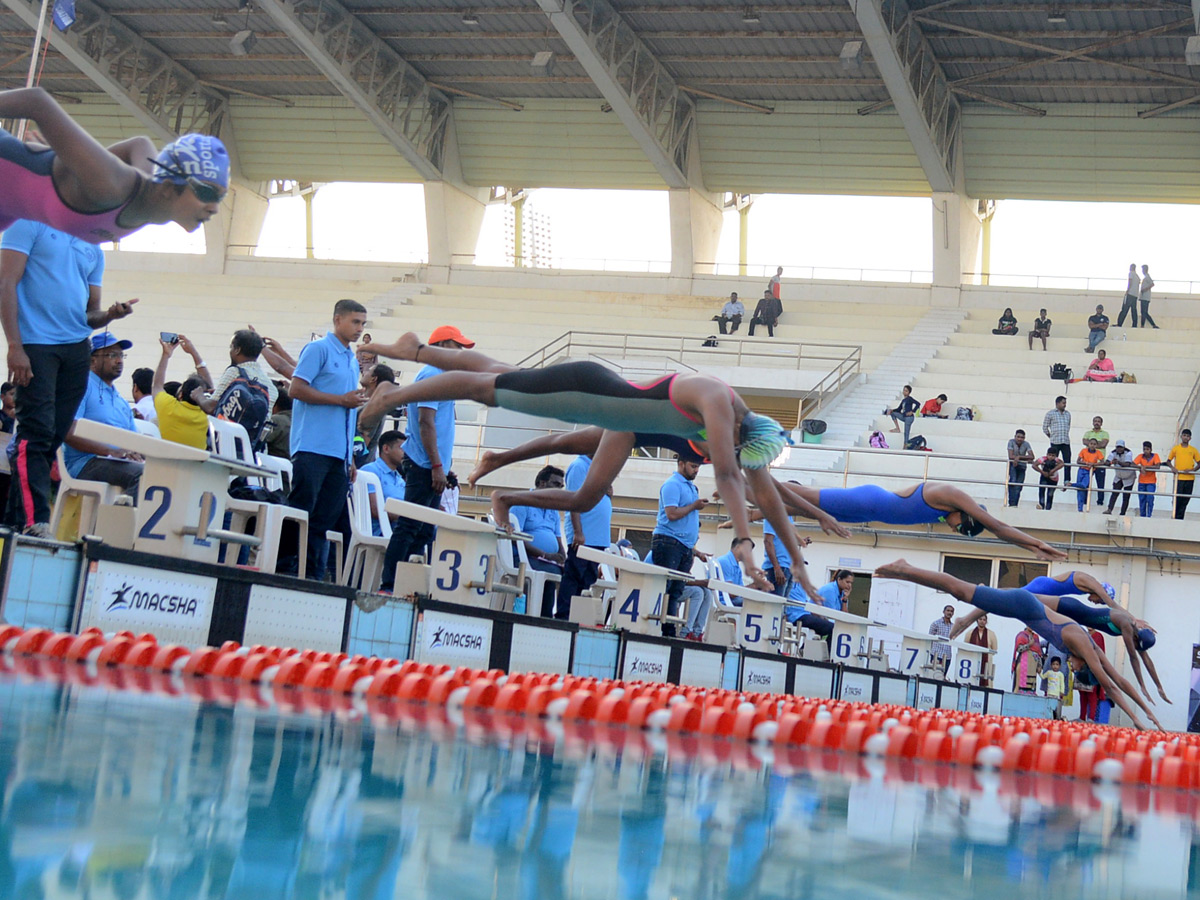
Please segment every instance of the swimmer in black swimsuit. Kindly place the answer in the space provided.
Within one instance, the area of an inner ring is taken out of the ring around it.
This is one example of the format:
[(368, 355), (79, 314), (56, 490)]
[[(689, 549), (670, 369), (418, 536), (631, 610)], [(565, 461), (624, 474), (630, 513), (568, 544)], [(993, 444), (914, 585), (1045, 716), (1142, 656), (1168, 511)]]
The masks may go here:
[[(755, 559), (746, 512), (744, 484), (751, 483), (766, 517), (775, 525), (792, 559), (792, 579), (812, 595), (816, 590), (808, 576), (801, 551), (767, 467), (789, 443), (786, 432), (770, 418), (755, 414), (727, 384), (709, 376), (687, 373), (656, 379), (648, 384), (631, 383), (594, 362), (570, 362), (542, 369), (523, 370), (470, 350), (451, 350), (425, 345), (411, 332), (390, 345), (371, 344), (359, 349), (383, 356), (420, 362), (445, 370), (440, 374), (403, 386), (382, 385), (359, 415), (360, 427), (369, 428), (389, 410), (409, 402), (470, 399), (480, 403), (607, 429), (592, 460), (597, 484), (611, 485), (629, 457), (634, 432), (666, 434), (706, 443), (719, 490), (727, 497), (735, 531), (734, 552), (755, 585), (770, 590), (769, 583)], [(536, 491), (521, 498), (521, 504), (556, 509), (568, 498), (538, 497)]]
[(920, 569), (900, 559), (875, 570), (875, 576), (906, 581), (950, 594), (961, 602), (977, 606), (988, 613), (1020, 620), (1056, 647), (1070, 654), (1068, 662), (1074, 672), (1086, 666), (1115, 703), (1125, 712), (1139, 729), (1145, 728), (1125, 699), (1132, 699), (1162, 731), (1162, 726), (1130, 682), (1120, 674), (1104, 654), (1099, 652), (1084, 627), (1048, 608), (1042, 601), (1042, 597), (1022, 589), (1001, 590), (967, 582), (945, 573)]

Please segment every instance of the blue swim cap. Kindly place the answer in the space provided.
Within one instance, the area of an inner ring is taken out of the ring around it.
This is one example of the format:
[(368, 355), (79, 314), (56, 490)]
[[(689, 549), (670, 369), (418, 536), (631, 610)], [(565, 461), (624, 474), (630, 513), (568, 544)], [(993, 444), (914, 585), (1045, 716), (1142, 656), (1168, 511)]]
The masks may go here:
[(1106, 592), (1110, 600), (1115, 601), (1115, 590), (1114, 586), (1107, 582), (1103, 582), (1102, 586)]
[(741, 441), (737, 448), (739, 463), (745, 469), (763, 469), (780, 456), (784, 449), (793, 443), (789, 434), (777, 421), (764, 415), (748, 412), (743, 419), (740, 430)]
[(1138, 651), (1146, 651), (1152, 648), (1156, 642), (1156, 635), (1150, 628), (1143, 628), (1138, 631), (1135, 646)]
[(156, 182), (167, 182), (181, 185), (186, 183), (189, 176), (227, 189), (230, 181), (230, 162), (228, 152), (220, 139), (209, 135), (193, 133), (183, 136), (163, 147), (153, 162), (157, 168), (150, 178)]

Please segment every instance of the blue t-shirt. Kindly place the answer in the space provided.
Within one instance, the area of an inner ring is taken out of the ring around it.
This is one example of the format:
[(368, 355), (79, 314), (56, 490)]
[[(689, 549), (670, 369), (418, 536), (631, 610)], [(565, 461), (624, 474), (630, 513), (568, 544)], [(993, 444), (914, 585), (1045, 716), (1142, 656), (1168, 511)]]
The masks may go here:
[[(388, 500), (394, 498), (404, 500), (405, 482), (399, 470), (394, 470), (381, 459), (376, 460), (361, 467), (360, 472), (370, 472), (378, 477), (381, 485), (384, 504)], [(376, 536), (382, 536), (382, 530), (378, 521), (372, 518), (372, 533)], [(374, 493), (373, 486), (368, 492)]]
[[(414, 464), (426, 469), (432, 469), (432, 463), (421, 440), (419, 425), (419, 409), (434, 409), (438, 451), (444, 472), (451, 469), (455, 436), (455, 401), (427, 401), (418, 403), (410, 403), (407, 408), (408, 426), (408, 436), (403, 448), (407, 456)], [(413, 384), (442, 373), (440, 369), (426, 365), (417, 375)]]
[[(786, 572), (790, 569), (792, 561), (789, 553), (783, 541), (779, 538), (777, 533), (769, 521), (763, 519), (763, 528), (764, 536), (770, 533), (774, 538), (774, 549), (780, 568)], [(764, 548), (764, 556), (763, 567), (768, 569), (771, 565), (770, 559), (766, 554)]]
[[(338, 405), (312, 404), (294, 400), (290, 438), (290, 454), (305, 452), (342, 459), (350, 463), (358, 411)], [(344, 394), (359, 387), (360, 370), (354, 351), (343, 343), (333, 332), (328, 332), (323, 339), (309, 343), (301, 351), (293, 376), (307, 382), (313, 389), (335, 395)]]
[(656, 526), (653, 533), (673, 537), (690, 548), (694, 547), (699, 538), (699, 511), (694, 509), (689, 514), (673, 521), (667, 518), (666, 511), (667, 507), (685, 507), (695, 502), (700, 497), (697, 486), (677, 471), (666, 480), (660, 489), (660, 500)]
[(532, 546), (543, 553), (554, 554), (562, 552), (559, 542), (561, 530), (561, 519), (558, 511), (531, 507), (517, 506), (510, 509), (510, 519), (519, 531), (530, 534)]
[(832, 581), (818, 588), (818, 594), (824, 607), (840, 611), (842, 609), (841, 596), (841, 591), (836, 581)]
[(85, 317), (91, 286), (100, 287), (106, 259), (100, 248), (44, 224), (20, 219), (7, 229), (0, 240), (0, 248), (19, 252), (27, 256), (24, 273), (17, 286), (18, 318), (22, 344), (45, 344), (58, 345), (74, 343), (87, 339), (92, 331)]
[[(607, 494), (590, 510), (579, 514), (583, 533), (583, 545), (607, 548), (611, 539), (611, 523), (612, 503)], [(576, 491), (582, 486), (593, 460), (587, 456), (579, 455), (569, 466), (565, 474), (565, 490)], [(565, 524), (565, 534), (568, 545), (574, 541), (574, 531), (571, 520), (571, 516), (567, 514)]]
[[(106, 383), (94, 373), (90, 372), (86, 391), (76, 414), (76, 419), (86, 419), (121, 428), (130, 431), (135, 431), (134, 417), (129, 403), (118, 393), (114, 387)], [(95, 455), (78, 451), (64, 444), (64, 458), (69, 474), (73, 477), (78, 477), (81, 470)]]

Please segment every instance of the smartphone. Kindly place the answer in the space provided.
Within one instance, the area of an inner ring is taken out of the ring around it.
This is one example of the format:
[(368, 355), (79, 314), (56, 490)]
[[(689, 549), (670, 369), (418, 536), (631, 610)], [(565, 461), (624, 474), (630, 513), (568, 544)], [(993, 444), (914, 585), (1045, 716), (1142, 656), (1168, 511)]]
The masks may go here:
[(179, 339), (178, 333), (165, 332), (160, 332), (160, 338), (164, 343), (173, 344), (178, 343)]

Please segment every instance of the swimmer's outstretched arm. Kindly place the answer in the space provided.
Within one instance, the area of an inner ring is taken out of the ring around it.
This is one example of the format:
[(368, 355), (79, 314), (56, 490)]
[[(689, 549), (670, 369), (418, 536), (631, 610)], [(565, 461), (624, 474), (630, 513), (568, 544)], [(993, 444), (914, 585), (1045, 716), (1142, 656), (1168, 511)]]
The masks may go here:
[(1153, 704), (1153, 701), (1147, 688), (1143, 678), (1140, 661), (1140, 655), (1137, 650), (1133, 635), (1126, 629), (1122, 629), (1122, 639), (1127, 651), (1135, 676), (1137, 682), (1143, 695)]
[(497, 360), (475, 350), (441, 347), (422, 343), (416, 333), (408, 332), (390, 344), (368, 343), (358, 349), (394, 359), (411, 361), (433, 366), (444, 371), (455, 371), (499, 374), (504, 372), (517, 371), (518, 367)]
[(926, 484), (924, 495), (926, 502), (938, 509), (948, 508), (959, 510), (969, 515), (1000, 539), (1028, 550), (1040, 558), (1048, 560), (1064, 560), (1068, 558), (1067, 553), (1052, 546), (1007, 524), (993, 516), (962, 490), (947, 484)]
[(1146, 651), (1137, 651), (1137, 654), (1145, 664), (1146, 668), (1155, 684), (1162, 699), (1169, 704), (1173, 704), (1167, 696), (1157, 673), (1156, 669), (1152, 660)]
[(468, 484), (473, 487), (479, 479), (496, 470), (514, 463), (557, 454), (594, 456), (605, 430), (592, 426), (573, 431), (552, 433), (532, 439), (512, 449), (504, 451), (485, 451), (476, 466), (468, 476)]
[[(379, 385), (359, 416), (359, 430), (365, 432), (373, 429), (391, 409), (414, 402), (432, 402), (454, 400), (472, 400), (490, 407), (495, 407), (494, 374), (458, 371), (449, 371), (402, 386), (387, 383)], [(464, 353), (469, 351), (451, 351), (455, 353)]]
[(1139, 729), (1144, 728), (1137, 716), (1124, 700), (1126, 695), (1142, 708), (1160, 731), (1164, 730), (1151, 709), (1128, 681), (1116, 670), (1105, 654), (1101, 653), (1086, 632), (1081, 627), (1078, 631), (1072, 630), (1066, 635), (1064, 640), (1069, 651), (1083, 659), (1107, 693), (1134, 722)]

